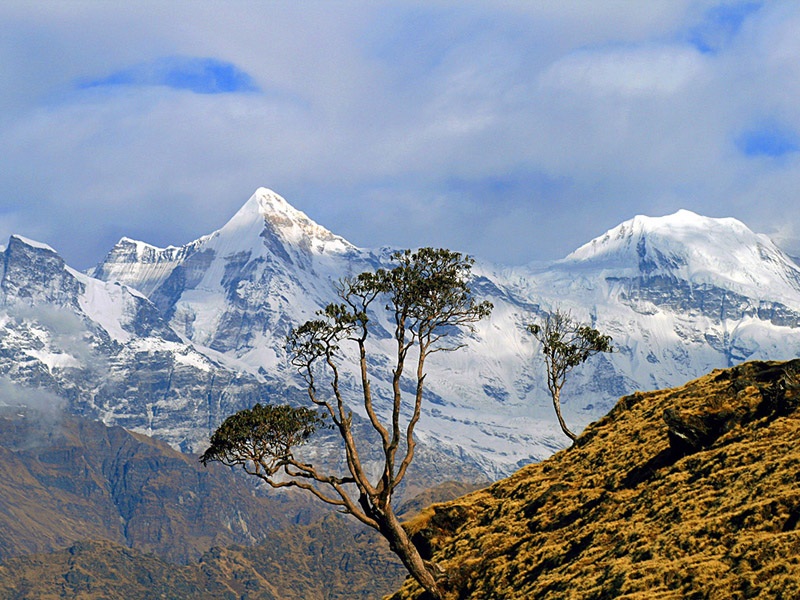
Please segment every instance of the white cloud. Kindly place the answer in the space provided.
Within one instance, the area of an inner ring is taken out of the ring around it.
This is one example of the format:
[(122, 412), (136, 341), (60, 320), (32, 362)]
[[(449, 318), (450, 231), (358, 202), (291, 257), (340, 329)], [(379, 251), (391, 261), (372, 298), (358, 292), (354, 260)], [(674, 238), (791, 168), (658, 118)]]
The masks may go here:
[(49, 415), (54, 416), (59, 415), (65, 403), (65, 401), (57, 395), (51, 392), (38, 388), (29, 388), (21, 386), (4, 377), (0, 377), (0, 406), (17, 407), (25, 407), (36, 411), (44, 415)]
[(545, 71), (540, 78), (541, 85), (576, 93), (619, 94), (624, 96), (674, 94), (683, 90), (702, 69), (702, 60), (699, 54), (691, 48), (683, 46), (630, 47), (596, 51), (582, 50), (562, 58)]
[[(664, 0), (642, 3), (619, 2), (315, 3), (308, 4), (183, 2), (126, 4), (79, 2), (53, 6), (9, 1), (0, 8), (0, 68), (17, 83), (0, 91), (0, 145), (11, 150), (0, 155), (0, 240), (13, 231), (49, 243), (79, 268), (92, 265), (123, 234), (161, 245), (183, 243), (220, 226), (259, 185), (270, 186), (324, 225), (360, 245), (442, 243), (492, 260), (517, 262), (563, 256), (594, 235), (635, 214), (663, 214), (683, 207), (714, 216), (731, 215), (764, 230), (781, 221), (800, 219), (794, 158), (752, 160), (737, 148), (736, 137), (766, 121), (800, 132), (800, 48), (796, 36), (800, 12), (795, 2), (766, 3), (716, 39), (713, 53), (702, 54), (691, 42), (692, 31), (712, 25), (717, 2)], [(210, 57), (248, 73), (262, 93), (208, 96), (166, 88), (76, 89), (76, 82), (96, 79), (169, 56)]]

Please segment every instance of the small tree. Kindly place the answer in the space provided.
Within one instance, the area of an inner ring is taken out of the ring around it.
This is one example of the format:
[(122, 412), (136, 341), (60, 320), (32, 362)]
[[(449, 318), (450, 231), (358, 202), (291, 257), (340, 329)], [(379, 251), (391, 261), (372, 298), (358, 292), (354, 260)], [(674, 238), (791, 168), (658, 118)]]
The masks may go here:
[(574, 321), (569, 313), (558, 309), (547, 315), (542, 324), (530, 324), (525, 327), (541, 344), (546, 367), (548, 388), (551, 394), (554, 407), (559, 424), (563, 432), (574, 442), (578, 438), (567, 426), (562, 415), (560, 397), (568, 373), (594, 355), (601, 352), (612, 352), (611, 337), (601, 334), (598, 330)]
[[(426, 359), (434, 352), (455, 350), (465, 345), (453, 337), (459, 327), (469, 326), (490, 314), (492, 303), (475, 301), (467, 284), (473, 259), (444, 249), (424, 248), (414, 252), (408, 250), (392, 254), (396, 267), (341, 280), (337, 290), (341, 302), (328, 305), (314, 320), (307, 321), (288, 336), (287, 349), (292, 363), (305, 379), (309, 400), (323, 413), (288, 406), (264, 407), (258, 405), (228, 418), (212, 436), (210, 446), (202, 456), (201, 462), (218, 461), (228, 465), (241, 465), (249, 474), (259, 477), (274, 487), (292, 486), (302, 488), (381, 533), (412, 576), (434, 598), (442, 598), (433, 570), (424, 562), (394, 513), (392, 498), (415, 456), (414, 430), (422, 411)], [(339, 345), (345, 343), (353, 345), (360, 387), (359, 400), (373, 429), (378, 433), (383, 464), (378, 480), (370, 480), (358, 450), (364, 441), (353, 436), (352, 417), (341, 382), (342, 353)], [(383, 420), (375, 406), (371, 385), (367, 341), (375, 326), (370, 315), (375, 307), (385, 308), (391, 324), (394, 350), (391, 371), (391, 408), (388, 420)], [(330, 419), (343, 440), (348, 473), (334, 476), (294, 457), (293, 448), (301, 444), (322, 424), (322, 416)], [(402, 392), (406, 366), (412, 364), (410, 403)], [(326, 394), (318, 385), (323, 377), (331, 387)]]

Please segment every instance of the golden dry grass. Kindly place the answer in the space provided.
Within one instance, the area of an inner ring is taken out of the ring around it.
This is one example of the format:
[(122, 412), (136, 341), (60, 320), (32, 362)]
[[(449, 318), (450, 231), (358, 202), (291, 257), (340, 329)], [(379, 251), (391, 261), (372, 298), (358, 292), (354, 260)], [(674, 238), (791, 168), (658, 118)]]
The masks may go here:
[[(588, 428), (573, 447), (492, 486), (452, 502), (432, 507), (407, 524), (418, 543), (446, 573), (442, 582), (450, 598), (495, 599), (675, 599), (800, 598), (800, 360), (787, 363), (751, 363), (703, 377), (679, 388), (624, 397), (608, 415)], [(414, 582), (408, 581), (392, 600), (423, 598)], [(685, 440), (677, 434), (699, 435), (697, 446), (680, 446)], [(667, 422), (672, 422), (673, 438), (671, 445)], [(671, 421), (663, 416), (671, 408)]]

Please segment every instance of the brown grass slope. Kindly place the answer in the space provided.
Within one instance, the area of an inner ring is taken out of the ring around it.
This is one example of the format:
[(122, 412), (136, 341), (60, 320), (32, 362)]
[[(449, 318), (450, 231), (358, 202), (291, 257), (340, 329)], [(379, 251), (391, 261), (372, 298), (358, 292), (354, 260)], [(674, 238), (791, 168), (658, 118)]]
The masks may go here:
[[(590, 426), (573, 447), (482, 490), (446, 504), (434, 505), (408, 524), (416, 542), (443, 571), (441, 582), (451, 599), (675, 599), (800, 598), (800, 360), (783, 363), (752, 362), (724, 371), (715, 371), (680, 388), (623, 397), (607, 416)], [(424, 597), (413, 581), (407, 581), (391, 600), (420, 599)]]

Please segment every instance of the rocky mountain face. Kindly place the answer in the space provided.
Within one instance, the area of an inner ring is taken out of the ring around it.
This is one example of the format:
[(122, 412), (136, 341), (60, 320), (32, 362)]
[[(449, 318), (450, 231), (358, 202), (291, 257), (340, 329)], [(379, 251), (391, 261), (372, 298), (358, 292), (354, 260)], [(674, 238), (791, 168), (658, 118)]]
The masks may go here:
[[(778, 599), (800, 597), (800, 497), (798, 493), (800, 414), (800, 360), (785, 362), (750, 362), (725, 370), (718, 370), (679, 388), (624, 396), (607, 416), (587, 427), (574, 446), (487, 488), (448, 503), (434, 505), (407, 524), (418, 547), (442, 572), (440, 583), (446, 599), (591, 598), (745, 598)], [(423, 599), (424, 595), (415, 582), (408, 580), (391, 600)]]
[[(538, 350), (523, 325), (559, 306), (613, 336), (617, 353), (597, 357), (575, 374), (563, 392), (567, 419), (579, 428), (605, 413), (622, 394), (674, 385), (718, 367), (726, 367), (748, 359), (792, 358), (800, 353), (800, 269), (767, 238), (753, 233), (734, 219), (709, 219), (684, 211), (663, 218), (637, 217), (602, 235), (559, 262), (511, 269), (477, 263), (472, 287), (479, 298), (494, 302), (493, 316), (462, 337), (467, 346), (459, 352), (435, 357), (429, 364), (430, 401), (418, 429), (421, 438), (459, 460), (468, 461), (492, 478), (550, 454), (565, 443), (555, 427)], [(151, 258), (161, 256), (171, 266), (175, 255), (185, 256), (149, 295), (176, 332), (202, 350), (220, 353), (278, 389), (298, 385), (283, 350), (284, 335), (328, 302), (336, 300), (334, 285), (339, 278), (388, 264), (388, 250), (361, 250), (316, 224), (271, 191), (260, 188), (224, 228), (181, 249), (158, 250), (123, 240), (95, 270), (94, 275), (139, 289), (153, 284)], [(385, 364), (393, 350), (379, 338), (374, 347), (373, 387), (386, 404), (389, 400)], [(390, 327), (380, 314), (375, 315), (378, 330)]]
[[(258, 487), (252, 479), (217, 464), (201, 467), (197, 456), (177, 452), (164, 442), (84, 418), (7, 408), (0, 411), (0, 598), (252, 598), (285, 600), (375, 598), (398, 588), (406, 573), (383, 539), (346, 516), (336, 514), (310, 496), (302, 493), (282, 493)], [(431, 489), (398, 509), (403, 515), (433, 501), (452, 499), (476, 487), (452, 483)]]
[(201, 600), (237, 599), (264, 600), (373, 600), (391, 592), (402, 582), (405, 570), (387, 549), (373, 536), (354, 534), (341, 517), (332, 516), (319, 524), (298, 527), (276, 533), (272, 543), (248, 547), (213, 548), (198, 561), (187, 565), (175, 565), (159, 557), (104, 540), (77, 542), (62, 551), (15, 558), (0, 563), (0, 596), (10, 599), (57, 598), (148, 600), (155, 598), (191, 598)]
[(0, 419), (0, 480), (0, 559), (39, 552), (56, 551), (82, 540), (101, 539), (156, 554), (168, 562), (185, 563), (199, 558), (213, 546), (250, 545), (267, 540), (273, 532), (323, 514), (319, 506), (303, 495), (269, 494), (257, 493), (252, 481), (216, 464), (206, 470), (194, 456), (177, 452), (165, 443), (116, 427), (108, 428), (99, 422), (77, 417), (46, 415), (32, 411), (21, 413), (4, 411)]
[(115, 283), (106, 283), (70, 269), (53, 249), (14, 235), (0, 257), (0, 404), (42, 407), (66, 407), (73, 412), (169, 439), (176, 447), (187, 450), (215, 424), (244, 402), (255, 402), (265, 393), (262, 384), (255, 377), (227, 368), (180, 338), (152, 302), (135, 289)]
[[(335, 284), (340, 278), (389, 264), (389, 249), (361, 250), (317, 224), (273, 192), (261, 188), (223, 228), (182, 247), (157, 248), (125, 237), (88, 276), (72, 271), (50, 248), (15, 237), (5, 250), (0, 292), (0, 389), (10, 395), (18, 385), (54, 393), (74, 411), (163, 438), (177, 448), (202, 452), (212, 429), (226, 416), (259, 400), (303, 402), (304, 394), (284, 351), (285, 334), (336, 298)], [(438, 354), (428, 362), (428, 401), (417, 431), (433, 457), (429, 464), (456, 468), (451, 477), (500, 477), (529, 462), (547, 457), (566, 443), (555, 424), (538, 349), (523, 325), (559, 307), (613, 336), (616, 353), (596, 357), (573, 374), (562, 395), (567, 422), (577, 430), (604, 414), (622, 394), (676, 385), (710, 370), (754, 359), (787, 359), (800, 354), (800, 268), (768, 240), (733, 219), (710, 219), (683, 211), (661, 218), (636, 217), (588, 243), (561, 261), (510, 269), (477, 262), (471, 284), (477, 297), (496, 305), (491, 317), (459, 336), (466, 346), (457, 352)], [(381, 332), (391, 327), (384, 316), (376, 312), (371, 376), (379, 410), (389, 407), (391, 343)], [(344, 385), (356, 386), (357, 373), (344, 372)]]

